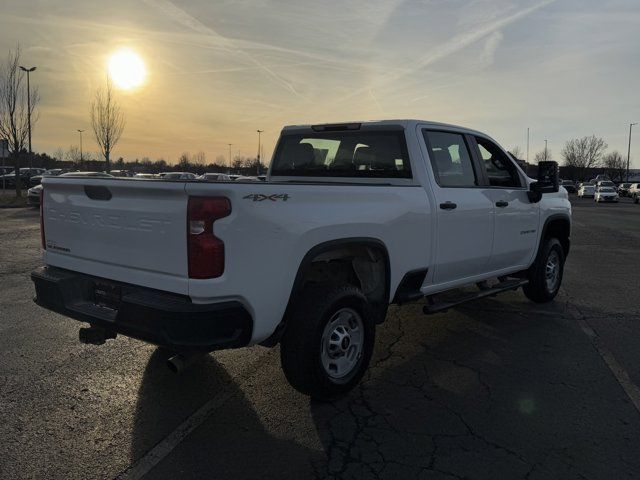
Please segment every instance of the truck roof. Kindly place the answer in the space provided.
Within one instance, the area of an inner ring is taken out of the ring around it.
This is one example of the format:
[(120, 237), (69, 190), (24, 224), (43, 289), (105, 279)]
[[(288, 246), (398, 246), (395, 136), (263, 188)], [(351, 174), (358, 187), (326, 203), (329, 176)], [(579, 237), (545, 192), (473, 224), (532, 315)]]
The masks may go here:
[(453, 129), (470, 133), (479, 134), (486, 136), (484, 133), (467, 127), (451, 124), (426, 120), (412, 119), (387, 119), (385, 120), (367, 120), (313, 124), (290, 125), (283, 127), (282, 132), (286, 132), (310, 130), (325, 127), (334, 127), (352, 125), (366, 125), (367, 127), (380, 126), (400, 126), (406, 129), (412, 128), (419, 124), (437, 128), (442, 128)]

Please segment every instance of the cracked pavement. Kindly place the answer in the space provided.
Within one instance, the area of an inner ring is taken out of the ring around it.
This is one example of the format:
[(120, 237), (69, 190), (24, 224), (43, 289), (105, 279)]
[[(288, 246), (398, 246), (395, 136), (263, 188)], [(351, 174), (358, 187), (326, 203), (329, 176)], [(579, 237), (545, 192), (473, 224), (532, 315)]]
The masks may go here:
[[(259, 347), (211, 354), (177, 377), (164, 368), (165, 352), (123, 337), (98, 348), (77, 343), (78, 323), (35, 307), (28, 273), (40, 263), (37, 212), (24, 209), (0, 211), (1, 268), (0, 371), (0, 478), (114, 478), (146, 453), (211, 398), (224, 394), (229, 397), (147, 474), (148, 479), (198, 478), (435, 479), (587, 479), (640, 478), (640, 415), (595, 347), (595, 340), (606, 346), (636, 385), (640, 385), (640, 281), (640, 207), (627, 203), (594, 206), (593, 201), (574, 199), (574, 232), (561, 295), (551, 304), (535, 305), (517, 291), (463, 305), (442, 314), (423, 316), (421, 302), (390, 308), (386, 322), (378, 329), (374, 359), (361, 385), (348, 397), (332, 404), (316, 404), (289, 388), (279, 367), (279, 350)], [(595, 339), (584, 333), (580, 321), (594, 331)]]

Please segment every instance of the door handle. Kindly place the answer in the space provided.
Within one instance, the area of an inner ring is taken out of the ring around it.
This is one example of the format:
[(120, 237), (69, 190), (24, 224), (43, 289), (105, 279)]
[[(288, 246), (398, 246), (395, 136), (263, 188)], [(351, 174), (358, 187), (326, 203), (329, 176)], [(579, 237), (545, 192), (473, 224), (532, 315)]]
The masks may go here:
[(506, 201), (501, 200), (497, 202), (496, 201), (496, 206), (502, 208), (506, 207), (510, 204)]
[(452, 210), (456, 208), (457, 208), (457, 204), (449, 201), (442, 203), (439, 205), (441, 209), (448, 210)]

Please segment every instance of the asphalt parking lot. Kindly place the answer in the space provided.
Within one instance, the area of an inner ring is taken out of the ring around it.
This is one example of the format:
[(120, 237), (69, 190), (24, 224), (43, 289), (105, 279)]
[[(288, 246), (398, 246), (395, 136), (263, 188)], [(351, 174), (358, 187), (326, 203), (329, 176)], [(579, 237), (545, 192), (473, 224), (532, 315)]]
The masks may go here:
[(581, 479), (640, 478), (640, 207), (623, 198), (620, 204), (595, 205), (593, 200), (572, 198), (574, 210), (573, 242), (559, 299), (548, 305), (534, 305), (518, 291), (475, 302), (435, 316), (422, 316), (422, 303), (390, 308), (386, 323), (378, 330), (375, 359), (361, 386), (347, 398), (334, 404), (316, 404), (289, 388), (280, 369), (278, 350), (259, 347), (211, 354), (179, 376), (165, 369), (166, 353), (149, 345), (121, 337), (102, 346), (81, 345), (77, 340), (78, 323), (34, 306), (29, 272), (40, 264), (38, 212), (31, 209), (0, 209), (0, 478), (95, 479), (126, 478), (168, 479), (179, 478), (248, 479), (258, 478)]

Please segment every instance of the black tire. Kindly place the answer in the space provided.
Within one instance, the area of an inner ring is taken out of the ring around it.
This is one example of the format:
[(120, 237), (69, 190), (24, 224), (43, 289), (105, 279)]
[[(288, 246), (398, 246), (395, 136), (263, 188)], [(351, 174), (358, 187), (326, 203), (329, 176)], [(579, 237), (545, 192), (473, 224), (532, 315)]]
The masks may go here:
[(639, 198), (638, 194), (634, 194), (633, 199), (634, 203), (636, 204), (640, 203), (640, 196)]
[[(546, 238), (541, 245), (537, 257), (528, 274), (529, 283), (523, 287), (523, 291), (526, 297), (532, 301), (538, 303), (544, 303), (552, 301), (558, 292), (562, 282), (565, 259), (564, 249), (558, 239), (554, 238)], [(557, 279), (551, 286), (547, 280), (546, 272), (548, 263), (553, 255), (557, 256), (558, 265), (557, 275)]]
[[(293, 313), (287, 323), (280, 347), (282, 368), (289, 383), (297, 390), (319, 401), (332, 401), (346, 394), (360, 381), (368, 366), (373, 350), (375, 339), (375, 313), (360, 289), (350, 285), (334, 286), (315, 285), (307, 288), (297, 302)], [(359, 314), (363, 331), (360, 352), (352, 369), (342, 378), (332, 378), (322, 364), (323, 336), (325, 328), (338, 312), (345, 311)]]

